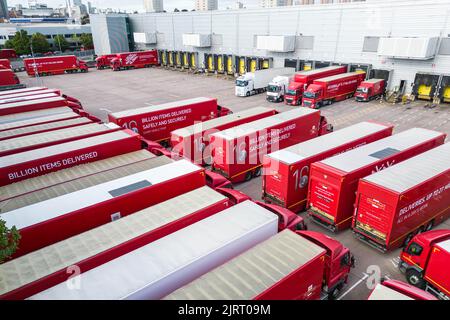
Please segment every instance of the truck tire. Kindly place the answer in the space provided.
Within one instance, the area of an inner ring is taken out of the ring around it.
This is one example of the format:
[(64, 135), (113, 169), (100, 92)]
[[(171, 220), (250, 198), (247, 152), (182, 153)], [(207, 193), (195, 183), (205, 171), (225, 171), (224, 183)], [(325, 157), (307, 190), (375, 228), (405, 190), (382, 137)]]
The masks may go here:
[(245, 175), (245, 181), (250, 181), (253, 177), (253, 175), (251, 171), (248, 171)]
[(406, 272), (406, 278), (408, 283), (419, 288), (424, 289), (425, 287), (425, 282), (420, 272), (414, 269), (408, 269)]
[(248, 90), (246, 93), (247, 98), (248, 97), (250, 96), (250, 92)]
[(260, 167), (256, 169), (253, 174), (253, 177), (257, 177), (261, 176), (262, 171), (261, 167)]
[(329, 300), (336, 300), (339, 296), (342, 290), (344, 284), (340, 283), (330, 292), (328, 296)]
[(403, 247), (406, 247), (412, 239), (413, 238), (415, 234), (414, 233), (410, 233), (405, 239), (403, 243)]
[(433, 228), (434, 224), (434, 220), (432, 220), (426, 225), (425, 230), (425, 231), (429, 231)]

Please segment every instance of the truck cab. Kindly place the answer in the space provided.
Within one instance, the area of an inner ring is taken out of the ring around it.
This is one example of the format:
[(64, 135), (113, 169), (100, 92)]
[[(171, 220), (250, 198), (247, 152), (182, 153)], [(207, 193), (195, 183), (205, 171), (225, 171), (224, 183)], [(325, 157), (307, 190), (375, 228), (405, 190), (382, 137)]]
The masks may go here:
[[(434, 246), (437, 244), (450, 239), (450, 230), (433, 230), (427, 232), (421, 233), (412, 238), (412, 239), (404, 248), (400, 256), (399, 270), (405, 274), (407, 281), (411, 284), (422, 289), (427, 288), (427, 283), (425, 276), (430, 259), (434, 253), (440, 250)], [(441, 268), (448, 268), (448, 266), (444, 266)]]
[(329, 124), (327, 119), (325, 116), (321, 116), (320, 123), (319, 136), (320, 136), (333, 132), (334, 129), (332, 124)]
[(357, 89), (356, 88), (355, 97), (356, 101), (361, 102), (367, 102), (378, 97), (379, 97), (383, 94), (385, 87), (385, 80), (383, 79), (372, 79), (365, 81), (361, 82)]
[(111, 59), (111, 65), (110, 63), (112, 69), (114, 70), (112, 71), (116, 71), (120, 70), (120, 69), (122, 65), (121, 59), (118, 57)]
[(312, 83), (314, 84), (309, 85), (306, 90), (303, 94), (303, 99), (302, 106), (311, 108), (316, 109), (320, 108), (322, 106), (322, 102), (323, 90), (322, 86)]
[(271, 102), (280, 102), (284, 100), (285, 93), (287, 88), (289, 84), (289, 77), (285, 76), (277, 76), (268, 84), (267, 91), (267, 95), (266, 99)]
[(110, 55), (104, 55), (100, 56), (95, 59), (96, 63), (96, 68), (99, 70), (106, 69), (104, 68), (110, 67), (110, 63), (112, 59), (116, 57), (115, 53)]
[(82, 72), (87, 72), (88, 70), (88, 66), (86, 62), (77, 58), (77, 62), (76, 62), (78, 69)]
[(235, 84), (235, 95), (243, 97), (244, 96), (250, 96), (254, 90), (254, 85), (253, 78), (252, 74), (248, 73), (245, 74), (237, 78)]
[(297, 231), (296, 233), (316, 244), (326, 250), (325, 261), (325, 270), (322, 291), (322, 299), (334, 299), (338, 297), (344, 286), (347, 282), (350, 271), (355, 265), (355, 260), (349, 249), (341, 244), (340, 242), (324, 234), (312, 231)]
[(288, 105), (298, 106), (301, 105), (302, 101), (303, 93), (305, 89), (305, 84), (297, 82), (291, 82), (288, 87), (285, 94), (285, 103)]
[(254, 201), (247, 195), (239, 191), (231, 189), (223, 188), (217, 188), (216, 191), (228, 197), (233, 205), (238, 204), (247, 200), (251, 200), (252, 201), (273, 213), (278, 216), (278, 231), (281, 231), (285, 229), (289, 229), (293, 231), (304, 230), (308, 230), (304, 219), (288, 209), (272, 204), (267, 204), (263, 202), (259, 201)]

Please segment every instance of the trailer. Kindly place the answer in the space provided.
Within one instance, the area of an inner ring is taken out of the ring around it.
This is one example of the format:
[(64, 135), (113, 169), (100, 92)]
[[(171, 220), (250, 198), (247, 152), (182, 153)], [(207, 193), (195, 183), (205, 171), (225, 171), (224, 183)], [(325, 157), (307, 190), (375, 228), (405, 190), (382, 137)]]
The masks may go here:
[(57, 108), (66, 106), (73, 107), (65, 98), (61, 97), (50, 97), (50, 98), (25, 101), (14, 102), (2, 104), (0, 106), (0, 116), (5, 115), (16, 113), (21, 113), (25, 112), (38, 110), (43, 109)]
[(0, 59), (8, 59), (17, 58), (17, 54), (15, 50), (13, 49), (0, 49)]
[(400, 281), (396, 280), (386, 280), (381, 283), (378, 283), (373, 290), (367, 300), (431, 300), (437, 300), (434, 296), (424, 291), (419, 289)]
[(3, 157), (0, 166), (0, 185), (4, 185), (39, 176), (78, 165), (111, 157), (118, 155), (140, 150), (142, 147), (142, 142), (140, 136), (128, 130), (122, 130), (84, 138), (78, 139), (74, 141), (38, 148), (23, 152), (9, 155)]
[(269, 154), (264, 157), (263, 166), (263, 188), (262, 197), (266, 202), (273, 203), (289, 209), (295, 212), (300, 212), (306, 210), (306, 205), (310, 171), (311, 164), (342, 153), (390, 136), (393, 130), (393, 125), (370, 122), (362, 122), (352, 126), (292, 146)]
[(26, 254), (106, 223), (128, 215), (147, 207), (169, 199), (205, 185), (205, 181), (203, 169), (185, 160), (179, 160), (147, 170), (90, 187), (36, 203), (28, 206), (2, 213), (2, 217), (8, 228), (15, 226), (21, 234), (20, 247), (13, 256), (17, 257)]
[(208, 217), (115, 259), (82, 274), (82, 287), (78, 290), (69, 290), (64, 282), (31, 297), (32, 300), (74, 299), (81, 300), (97, 299), (114, 300), (121, 299), (138, 300), (161, 299), (170, 293), (230, 259), (240, 254), (277, 233), (277, 216), (250, 201), (246, 201)]
[(228, 129), (229, 128), (270, 116), (274, 115), (278, 112), (275, 109), (262, 107), (257, 107), (240, 112), (195, 124), (191, 126), (182, 128), (171, 132), (171, 141), (172, 150), (177, 156), (186, 158), (197, 164), (203, 165), (211, 163), (210, 135), (216, 132)]
[(33, 120), (36, 121), (36, 125), (40, 119), (52, 116), (58, 116), (64, 114), (70, 113), (75, 114), (74, 110), (69, 107), (56, 107), (58, 108), (44, 109), (33, 111), (29, 111), (20, 113), (16, 113), (0, 116), (0, 126), (6, 126), (1, 128), (8, 129), (16, 128), (15, 123), (19, 123), (19, 128), (21, 122), (27, 122), (27, 125), (34, 124)]
[(371, 79), (366, 81), (361, 82), (356, 90), (355, 95), (355, 100), (359, 102), (367, 102), (374, 99), (380, 98), (384, 94), (386, 86), (386, 83), (384, 79)]
[(67, 73), (88, 72), (88, 67), (86, 63), (74, 55), (69, 55), (65, 56), (56, 56), (33, 58), (27, 58), (23, 60), (26, 72), (29, 76), (34, 77), (37, 75), (40, 76), (57, 75)]
[[(0, 134), (5, 131), (8, 131), (18, 129), (25, 129), (25, 128), (37, 125), (49, 124), (55, 122), (80, 118), (80, 115), (68, 108), (68, 112), (61, 113), (47, 116), (44, 116), (36, 118), (32, 118), (24, 120), (16, 121), (5, 122), (1, 122), (3, 117), (0, 116)], [(13, 114), (13, 116), (18, 115), (23, 115), (21, 114)]]
[(347, 152), (312, 164), (311, 169), (307, 206), (309, 214), (316, 223), (335, 232), (349, 228), (352, 224), (354, 208), (359, 179), (363, 178), (436, 147), (444, 143), (447, 134), (420, 128), (413, 128)]
[(231, 128), (211, 135), (212, 155), (212, 170), (221, 174), (233, 183), (238, 182), (247, 181), (257, 176), (261, 176), (263, 156), (268, 153), (291, 146), (300, 142), (305, 141), (323, 134), (323, 123), (326, 122), (317, 110), (313, 110), (302, 108), (285, 112)]
[(285, 95), (285, 103), (288, 105), (295, 105), (293, 106), (301, 105), (302, 101), (303, 93), (306, 89), (314, 80), (343, 73), (347, 72), (347, 68), (344, 66), (331, 66), (327, 67), (311, 70), (305, 71), (301, 71), (295, 74), (292, 81), (289, 85)]
[(375, 173), (362, 179), (359, 183), (352, 226), (355, 237), (383, 251), (407, 245), (417, 232), (430, 229), (446, 220), (450, 215), (450, 144), (446, 144), (418, 155), (383, 171)]
[(27, 88), (11, 90), (8, 90), (0, 92), (0, 99), (4, 96), (14, 95), (18, 95), (22, 94), (26, 95), (28, 94), (32, 94), (32, 95), (37, 93), (37, 91), (45, 90), (49, 89), (46, 87), (29, 87)]
[(143, 51), (122, 53), (118, 53), (115, 58), (111, 59), (111, 67), (113, 71), (126, 70), (130, 69), (143, 68), (147, 68), (153, 65), (158, 65), (158, 55), (156, 50), (149, 51)]
[(319, 108), (325, 105), (333, 104), (333, 102), (340, 101), (353, 97), (360, 83), (365, 80), (366, 74), (362, 72), (350, 72), (314, 80), (307, 88), (303, 95), (302, 107)]
[(23, 88), (26, 86), (22, 84), (21, 84), (19, 79), (15, 73), (12, 70), (8, 69), (0, 69), (0, 91), (7, 90)]
[(235, 86), (235, 95), (243, 97), (265, 92), (270, 81), (278, 75), (291, 74), (295, 72), (295, 68), (270, 68), (268, 69), (257, 70), (253, 72), (248, 72), (242, 75), (236, 79)]
[(450, 230), (435, 230), (421, 233), (412, 238), (401, 254), (399, 266), (400, 271), (404, 273), (408, 282), (416, 287), (423, 289), (431, 293), (440, 299), (445, 300), (450, 300), (450, 278), (448, 274), (448, 266), (450, 263)]
[[(326, 286), (328, 274), (334, 274), (336, 279), (347, 278), (351, 267), (352, 257), (348, 249), (335, 240), (320, 234), (311, 232), (301, 232), (295, 233), (289, 230), (285, 230), (259, 244), (165, 297), (164, 300), (316, 300), (328, 298), (332, 298), (331, 292), (327, 292)], [(327, 251), (331, 244), (335, 245), (331, 251)], [(345, 264), (340, 262), (343, 260), (349, 261)]]
[(44, 89), (46, 90), (34, 91), (23, 92), (15, 93), (13, 92), (7, 95), (4, 95), (0, 96), (0, 99), (1, 103), (6, 103), (12, 100), (11, 102), (22, 101), (19, 99), (24, 99), (25, 101), (48, 97), (61, 96), (61, 94), (60, 90), (54, 89)]
[(0, 157), (25, 152), (27, 151), (50, 146), (94, 136), (121, 130), (120, 127), (112, 123), (105, 124), (91, 123), (74, 127), (39, 133), (21, 137), (14, 138), (2, 141), (0, 145)]
[(146, 139), (156, 142), (165, 142), (169, 141), (171, 132), (177, 129), (192, 125), (197, 121), (203, 121), (213, 119), (228, 114), (229, 110), (218, 105), (217, 99), (202, 97), (189, 99), (178, 101), (157, 105), (108, 114), (108, 120), (118, 125), (132, 130), (140, 134)]
[(112, 59), (117, 58), (117, 54), (108, 54), (106, 55), (102, 55), (98, 57), (95, 59), (96, 63), (96, 67), (98, 70), (102, 70), (106, 68), (110, 68)]

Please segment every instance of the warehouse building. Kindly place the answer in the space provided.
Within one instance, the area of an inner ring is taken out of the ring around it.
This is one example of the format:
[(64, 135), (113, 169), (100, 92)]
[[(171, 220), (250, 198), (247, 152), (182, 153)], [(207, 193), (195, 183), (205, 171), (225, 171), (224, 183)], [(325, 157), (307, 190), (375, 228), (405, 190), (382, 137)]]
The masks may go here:
[(450, 0), (397, 0), (393, 1), (371, 0), (363, 2), (336, 3), (239, 10), (225, 10), (202, 12), (155, 13), (125, 15), (91, 15), (91, 25), (97, 55), (122, 51), (156, 48), (160, 51), (161, 63), (181, 67), (200, 68), (210, 72), (237, 74), (267, 67), (294, 66), (298, 71), (334, 64), (345, 64), (352, 70), (364, 69), (369, 77), (389, 77), (388, 89), (402, 94), (412, 92), (423, 97), (446, 94), (450, 98)]

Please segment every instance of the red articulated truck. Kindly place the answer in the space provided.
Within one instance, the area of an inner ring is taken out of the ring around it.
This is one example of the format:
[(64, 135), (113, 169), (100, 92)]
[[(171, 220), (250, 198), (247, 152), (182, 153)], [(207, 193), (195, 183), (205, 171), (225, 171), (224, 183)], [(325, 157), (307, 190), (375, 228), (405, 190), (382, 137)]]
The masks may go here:
[(311, 164), (375, 141), (390, 136), (393, 130), (393, 125), (370, 122), (362, 122), (355, 125), (301, 143), (269, 154), (264, 157), (263, 166), (263, 188), (262, 197), (266, 202), (278, 204), (295, 212), (300, 212), (305, 210), (309, 183), (310, 169)]
[(319, 108), (325, 105), (329, 105), (336, 101), (344, 100), (353, 97), (356, 90), (362, 81), (364, 81), (366, 74), (359, 72), (352, 72), (348, 73), (345, 73), (316, 80), (308, 86), (307, 90), (303, 94), (303, 98), (302, 107)]
[(142, 300), (161, 299), (180, 287), (185, 285), (209, 271), (273, 236), (277, 233), (277, 217), (265, 209), (250, 201), (245, 201), (194, 223), (155, 241), (105, 263), (82, 274), (82, 285), (79, 290), (70, 290), (64, 282), (31, 297), (30, 299), (42, 300), (63, 299), (88, 300), (92, 299), (109, 300), (127, 299), (132, 300)]
[(15, 50), (13, 49), (0, 49), (0, 59), (8, 59), (17, 58), (17, 55)]
[(102, 55), (98, 57), (95, 59), (96, 63), (96, 67), (98, 70), (102, 70), (106, 68), (110, 68), (111, 66), (111, 60), (115, 58), (117, 58), (117, 54), (108, 54), (106, 55)]
[(0, 91), (5, 90), (7, 90), (23, 88), (26, 87), (20, 83), (20, 81), (16, 75), (12, 70), (8, 69), (0, 69)]
[(65, 98), (61, 97), (51, 97), (49, 98), (32, 100), (28, 101), (10, 102), (11, 103), (0, 104), (0, 116), (5, 115), (16, 113), (21, 113), (29, 111), (33, 111), (42, 109), (46, 109), (62, 107), (66, 106), (74, 108), (80, 108), (79, 106), (66, 100)]
[(115, 58), (111, 59), (111, 67), (113, 71), (125, 70), (132, 69), (143, 68), (147, 68), (153, 65), (158, 65), (158, 54), (156, 50), (150, 50), (152, 51), (132, 52), (122, 53), (118, 53)]
[[(303, 231), (295, 233), (289, 230), (285, 230), (260, 243), (233, 259), (223, 264), (165, 297), (168, 300), (314, 300), (336, 298), (346, 282), (353, 262), (353, 258), (349, 250), (337, 241), (320, 233)], [(280, 262), (284, 265), (281, 269)], [(254, 277), (250, 275), (259, 275)]]
[(291, 146), (298, 143), (318, 136), (327, 132), (328, 125), (326, 123), (326, 119), (316, 110), (301, 108), (281, 113), (222, 131), (211, 135), (212, 157), (212, 169), (221, 174), (233, 183), (238, 182), (247, 181), (257, 176), (261, 176), (263, 156), (268, 153)]
[(16, 182), (85, 163), (95, 161), (142, 149), (142, 142), (140, 136), (128, 130), (117, 131), (77, 140), (22, 152), (3, 157), (0, 166), (0, 185), (4, 185)]
[(210, 164), (211, 152), (209, 145), (210, 143), (210, 135), (217, 132), (249, 122), (274, 115), (278, 112), (274, 108), (256, 107), (240, 112), (195, 124), (191, 126), (182, 128), (171, 132), (171, 140), (172, 152), (181, 157), (184, 157), (199, 165)]
[(353, 230), (356, 237), (371, 245), (384, 251), (400, 247), (409, 243), (416, 233), (430, 229), (447, 219), (450, 215), (450, 144), (444, 144), (385, 170), (363, 178), (359, 183), (353, 223)]
[(386, 280), (381, 283), (377, 284), (376, 286), (368, 298), (368, 300), (431, 300), (437, 300), (434, 296), (429, 293), (400, 281), (396, 280)]
[(443, 144), (447, 134), (420, 128), (413, 128), (347, 152), (312, 164), (311, 169), (307, 206), (308, 211), (314, 222), (333, 231), (338, 231), (349, 228), (352, 224), (357, 189), (359, 180), (376, 172), (381, 171), (398, 163)]
[(11, 65), (9, 60), (7, 59), (0, 59), (0, 69), (11, 69)]
[(16, 226), (21, 236), (19, 248), (13, 256), (18, 257), (112, 221), (128, 215), (152, 205), (156, 204), (205, 185), (204, 170), (186, 160), (180, 160), (150, 169), (67, 194), (3, 213), (2, 218), (8, 227)]
[(138, 133), (146, 139), (156, 142), (169, 142), (171, 132), (177, 129), (192, 125), (197, 121), (203, 121), (208, 120), (229, 114), (229, 110), (218, 105), (217, 99), (202, 97), (189, 99), (141, 108), (108, 114), (108, 120), (118, 125), (132, 130)]
[(2, 141), (0, 145), (0, 157), (20, 153), (27, 151), (50, 146), (81, 139), (121, 130), (121, 128), (116, 125), (111, 123), (105, 124), (91, 123), (74, 127), (39, 133), (21, 137), (14, 138)]
[(88, 67), (86, 63), (73, 55), (69, 55), (67, 56), (54, 56), (48, 57), (30, 58), (24, 59), (25, 70), (29, 76), (33, 77), (37, 75), (41, 76), (56, 75), (67, 73), (72, 73), (81, 72), (83, 73), (88, 72)]
[[(39, 250), (0, 265), (0, 279), (6, 276), (11, 280), (0, 286), (0, 299), (7, 300), (13, 300), (24, 299), (64, 282), (71, 276), (65, 271), (70, 266), (77, 265), (81, 273), (85, 272), (148, 244), (156, 241), (168, 235), (194, 223), (226, 209), (230, 206), (229, 199), (207, 187), (200, 187), (115, 221), (98, 227)], [(39, 269), (35, 268), (44, 256), (52, 256), (57, 263), (49, 263), (45, 268)], [(25, 277), (23, 273), (29, 266), (34, 266), (32, 273)], [(60, 247), (67, 248), (65, 253), (61, 254)], [(91, 245), (95, 241), (98, 245)]]
[(445, 300), (450, 300), (450, 277), (448, 271), (448, 267), (450, 264), (450, 230), (435, 230), (422, 233), (415, 236), (405, 248), (401, 254), (399, 268), (406, 276), (407, 281), (411, 284), (433, 294), (439, 298)]
[(359, 102), (366, 102), (374, 99), (379, 98), (384, 94), (386, 83), (385, 79), (369, 79), (371, 80), (364, 81), (360, 84), (356, 90), (355, 95), (355, 100)]
[(285, 95), (285, 103), (288, 105), (301, 105), (302, 101), (303, 93), (307, 88), (315, 80), (326, 77), (344, 73), (347, 71), (347, 67), (343, 66), (331, 66), (327, 67), (306, 71), (302, 71), (295, 74), (292, 82), (290, 83)]

